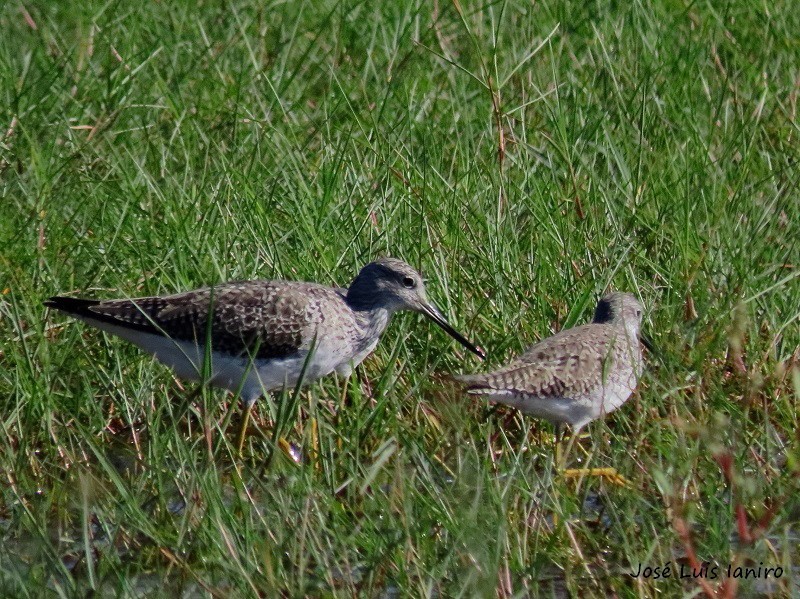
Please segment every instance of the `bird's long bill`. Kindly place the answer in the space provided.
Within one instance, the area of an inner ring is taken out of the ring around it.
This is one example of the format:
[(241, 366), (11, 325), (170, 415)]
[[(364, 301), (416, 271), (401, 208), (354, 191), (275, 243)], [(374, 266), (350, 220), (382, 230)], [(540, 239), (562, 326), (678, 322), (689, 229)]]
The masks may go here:
[(645, 347), (647, 349), (651, 352), (655, 352), (655, 347), (652, 341), (648, 336), (644, 334), (640, 334), (640, 338), (642, 343)]
[(422, 307), (421, 311), (446, 332), (466, 348), (482, 359), (486, 358), (483, 350), (472, 343), (450, 325), (438, 309), (430, 303), (425, 303)]

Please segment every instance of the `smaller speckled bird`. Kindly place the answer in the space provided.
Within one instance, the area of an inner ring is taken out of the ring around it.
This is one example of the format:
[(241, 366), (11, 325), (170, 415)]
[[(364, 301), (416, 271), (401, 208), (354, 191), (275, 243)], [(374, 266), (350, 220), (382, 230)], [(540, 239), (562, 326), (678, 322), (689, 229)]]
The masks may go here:
[(564, 330), (535, 344), (506, 366), (487, 374), (461, 375), (455, 378), (463, 383), (468, 394), (515, 407), (527, 414), (549, 421), (558, 427), (565, 422), (573, 428), (573, 440), (586, 424), (618, 408), (630, 397), (638, 382), (643, 366), (639, 335), (642, 316), (642, 306), (634, 296), (628, 293), (609, 293), (598, 302), (592, 323)]
[(335, 288), (312, 283), (277, 280), (259, 280), (228, 283), (169, 296), (108, 300), (92, 300), (56, 296), (44, 302), (45, 306), (65, 312), (93, 326), (131, 342), (174, 369), (178, 376), (192, 380), (200, 380), (207, 344), (210, 348), (210, 384), (240, 393), (247, 409), (242, 434), (251, 407), (264, 392), (297, 385), (301, 378), (307, 383), (334, 372), (345, 377), (374, 350), (393, 313), (400, 310), (411, 310), (423, 313), (473, 353), (483, 358), (483, 352), (449, 325), (438, 309), (428, 300), (421, 275), (407, 263), (393, 258), (383, 258), (365, 265), (347, 289)]

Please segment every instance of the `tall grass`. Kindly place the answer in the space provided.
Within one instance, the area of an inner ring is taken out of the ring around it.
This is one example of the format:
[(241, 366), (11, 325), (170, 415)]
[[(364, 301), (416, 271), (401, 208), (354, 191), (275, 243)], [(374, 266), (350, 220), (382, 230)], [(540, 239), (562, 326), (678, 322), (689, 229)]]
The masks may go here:
[[(786, 596), (797, 593), (800, 277), (797, 115), (800, 14), (791, 3), (560, 2), (342, 2), (119, 3), (9, 2), (0, 9), (0, 405), (0, 594), (11, 596), (248, 596), (461, 596), (723, 594)], [(611, 417), (592, 425), (576, 456), (593, 466), (615, 466), (631, 483), (621, 489), (600, 480), (567, 481), (553, 470), (552, 427), (503, 409), (491, 411), (458, 395), (443, 375), (486, 367), (413, 314), (396, 317), (376, 352), (349, 381), (330, 379), (262, 401), (243, 462), (231, 450), (237, 406), (223, 393), (206, 389), (187, 407), (188, 388), (138, 350), (42, 309), (48, 295), (71, 292), (104, 297), (167, 293), (231, 279), (286, 278), (346, 285), (364, 263), (381, 254), (402, 257), (426, 272), (433, 298), (455, 323), (487, 348), (491, 367), (558, 329), (587, 320), (596, 297), (608, 287), (635, 292), (647, 307), (646, 328), (658, 345), (636, 396)], [(700, 563), (781, 566), (780, 579), (635, 579), (637, 564), (692, 567)], [(275, 445), (277, 424), (289, 445)]]

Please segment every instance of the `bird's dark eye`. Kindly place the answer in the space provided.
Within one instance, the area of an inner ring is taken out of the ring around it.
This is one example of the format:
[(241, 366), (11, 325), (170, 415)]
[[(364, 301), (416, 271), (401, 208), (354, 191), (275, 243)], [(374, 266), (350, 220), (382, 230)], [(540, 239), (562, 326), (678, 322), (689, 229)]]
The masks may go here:
[(402, 283), (405, 288), (409, 289), (413, 289), (416, 285), (416, 284), (415, 280), (411, 277), (406, 276), (402, 279)]
[(641, 317), (642, 313), (642, 311), (640, 310), (636, 310), (636, 315), (637, 317)]

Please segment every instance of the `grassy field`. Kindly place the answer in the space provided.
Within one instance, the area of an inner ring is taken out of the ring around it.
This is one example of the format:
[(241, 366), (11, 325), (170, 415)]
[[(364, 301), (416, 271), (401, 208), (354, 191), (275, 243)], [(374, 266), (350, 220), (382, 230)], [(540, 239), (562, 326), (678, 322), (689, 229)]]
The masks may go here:
[[(0, 538), (0, 596), (21, 597), (323, 596), (417, 597), (530, 596), (788, 596), (800, 594), (800, 455), (797, 432), (800, 397), (800, 132), (796, 115), (800, 82), (800, 14), (793, 1), (657, 2), (554, 1), (234, 2), (8, 2), (0, 10)], [(348, 382), (332, 378), (260, 403), (243, 461), (231, 447), (239, 413), (234, 397), (208, 388), (187, 407), (194, 389), (134, 348), (57, 314), (47, 314), (40, 302), (57, 292), (106, 297), (168, 293), (232, 279), (287, 278), (346, 285), (362, 265), (380, 254), (401, 257), (424, 270), (432, 297), (452, 321), (490, 353), (484, 365), (418, 315), (398, 315), (376, 351)], [(494, 410), (457, 394), (444, 375), (494, 367), (544, 335), (589, 319), (596, 298), (609, 287), (634, 292), (646, 305), (645, 328), (657, 346), (637, 394), (615, 414), (590, 426), (572, 461), (616, 468), (631, 484), (622, 488), (601, 479), (568, 480), (554, 471), (552, 427), (505, 409)], [(782, 567), (782, 576), (726, 577), (728, 566)], [(671, 566), (669, 578), (632, 577), (640, 566)], [(705, 561), (708, 577), (679, 577)]]

